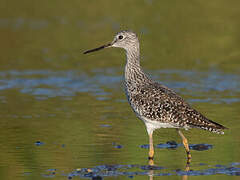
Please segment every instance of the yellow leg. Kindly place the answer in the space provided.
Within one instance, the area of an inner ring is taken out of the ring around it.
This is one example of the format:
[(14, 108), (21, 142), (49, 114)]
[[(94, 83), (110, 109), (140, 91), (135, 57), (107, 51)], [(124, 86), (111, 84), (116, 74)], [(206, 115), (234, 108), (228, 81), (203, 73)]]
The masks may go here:
[(177, 130), (182, 139), (182, 141), (186, 151), (188, 162), (187, 160), (187, 165), (189, 165), (191, 161), (191, 156), (188, 143), (187, 139), (185, 137), (182, 132), (178, 129)]
[(153, 133), (150, 133), (149, 136), (149, 159), (153, 159), (154, 155), (154, 151), (153, 142), (153, 136), (152, 138)]
[(154, 155), (154, 151), (153, 140), (153, 133), (152, 131), (149, 135), (149, 165), (154, 165), (153, 159)]

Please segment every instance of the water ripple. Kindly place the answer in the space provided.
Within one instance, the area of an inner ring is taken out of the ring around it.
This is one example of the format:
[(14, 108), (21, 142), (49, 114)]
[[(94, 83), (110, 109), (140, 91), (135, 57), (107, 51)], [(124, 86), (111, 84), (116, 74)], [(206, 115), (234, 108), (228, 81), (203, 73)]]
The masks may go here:
[[(0, 72), (0, 90), (15, 89), (17, 88), (22, 93), (30, 94), (34, 96), (39, 100), (51, 97), (58, 97), (74, 96), (78, 93), (89, 93), (96, 97), (99, 100), (105, 100), (109, 99), (112, 93), (121, 91), (123, 77), (120, 74), (119, 69), (110, 69), (102, 70), (95, 69), (91, 75), (81, 71), (55, 71), (47, 70), (17, 71), (13, 70)], [(194, 97), (189, 99), (190, 102), (199, 102), (222, 103), (231, 103), (240, 102), (240, 76), (213, 71), (205, 72), (188, 71), (178, 70), (163, 70), (161, 71), (156, 71), (149, 73), (154, 76), (154, 79), (161, 80), (161, 82), (169, 87), (174, 89), (181, 94)]]
[[(212, 175), (223, 174), (233, 176), (240, 176), (240, 172), (239, 163), (232, 163), (228, 165), (217, 165), (213, 166), (205, 165), (207, 167), (202, 167), (203, 165), (195, 166), (193, 167), (196, 169), (200, 167), (201, 166), (201, 169), (202, 170), (198, 170), (190, 169), (189, 171), (179, 170), (181, 169), (172, 170), (166, 167), (157, 166), (141, 165), (102, 165), (96, 166), (92, 168), (79, 168), (74, 170), (74, 171), (67, 173), (61, 173), (62, 176), (67, 176), (70, 180), (72, 177), (89, 178), (93, 178), (98, 177), (98, 179), (102, 179), (104, 177), (110, 177), (125, 176), (131, 178), (138, 176), (177, 176), (175, 175), (182, 176), (197, 176)], [(47, 174), (43, 174), (45, 178), (46, 177), (53, 177), (58, 174), (58, 170), (56, 169), (50, 169), (52, 170), (47, 170)]]

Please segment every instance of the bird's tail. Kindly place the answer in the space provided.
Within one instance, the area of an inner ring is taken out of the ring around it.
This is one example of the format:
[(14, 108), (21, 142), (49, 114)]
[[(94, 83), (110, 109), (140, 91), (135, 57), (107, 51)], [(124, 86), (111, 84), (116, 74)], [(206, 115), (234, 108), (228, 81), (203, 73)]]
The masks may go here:
[(220, 134), (224, 134), (224, 130), (227, 129), (228, 129), (228, 128), (222, 125), (210, 120), (208, 120), (201, 126), (196, 127), (198, 128), (209, 131), (215, 133)]

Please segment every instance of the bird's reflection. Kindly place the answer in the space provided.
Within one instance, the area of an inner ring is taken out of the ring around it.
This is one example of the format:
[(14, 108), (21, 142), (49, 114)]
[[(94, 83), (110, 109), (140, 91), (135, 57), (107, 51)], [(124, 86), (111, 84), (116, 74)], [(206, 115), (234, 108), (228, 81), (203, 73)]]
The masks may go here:
[(149, 180), (153, 180), (154, 172), (154, 170), (150, 170), (148, 176), (149, 176)]
[[(150, 168), (149, 173), (148, 171), (149, 180), (153, 180), (154, 174), (154, 170)], [(150, 165), (148, 166), (154, 167), (154, 160), (153, 159), (149, 159), (148, 164)]]
[[(190, 169), (191, 158), (187, 158), (186, 167), (185, 165), (185, 170), (187, 173)], [(187, 180), (188, 179), (188, 175), (187, 174), (182, 176), (182, 180)]]
[[(154, 178), (154, 165), (155, 167), (154, 161), (153, 159), (149, 159), (148, 163), (150, 167), (149, 169), (150, 169), (148, 173), (149, 179), (149, 180), (153, 180)], [(186, 165), (184, 169), (186, 173), (187, 172), (191, 169), (190, 168), (191, 158), (187, 158)], [(182, 176), (182, 180), (186, 180), (188, 179), (188, 175), (187, 174)]]

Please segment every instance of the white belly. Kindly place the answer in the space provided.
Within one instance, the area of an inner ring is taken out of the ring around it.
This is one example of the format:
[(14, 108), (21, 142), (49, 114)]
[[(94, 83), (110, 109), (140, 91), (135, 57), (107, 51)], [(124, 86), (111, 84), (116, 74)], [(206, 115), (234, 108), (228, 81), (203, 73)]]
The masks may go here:
[(165, 123), (154, 121), (148, 120), (144, 120), (144, 122), (146, 126), (148, 133), (149, 134), (153, 132), (155, 130), (161, 128), (177, 128), (177, 127), (169, 123)]
[[(166, 123), (160, 122), (158, 121), (154, 121), (144, 118), (141, 117), (140, 119), (143, 120), (144, 124), (145, 123), (148, 133), (149, 134), (153, 133), (154, 130), (161, 128), (180, 128), (180, 127), (176, 125), (178, 124)], [(183, 128), (187, 130), (189, 128), (185, 127)]]

